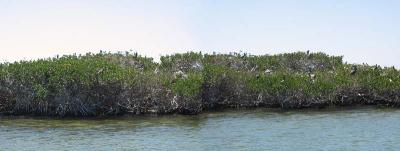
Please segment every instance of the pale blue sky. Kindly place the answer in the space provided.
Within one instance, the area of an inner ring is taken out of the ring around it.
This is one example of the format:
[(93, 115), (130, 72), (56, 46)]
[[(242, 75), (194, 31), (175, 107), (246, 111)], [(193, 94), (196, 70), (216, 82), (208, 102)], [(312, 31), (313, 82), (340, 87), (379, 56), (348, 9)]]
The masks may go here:
[(83, 1), (73, 0), (0, 0), (0, 60), (6, 60), (10, 61), (52, 56), (59, 54), (83, 53), (89, 51), (109, 50), (113, 51), (134, 49), (145, 55), (157, 58), (162, 54), (190, 51), (217, 52), (244, 51), (253, 54), (273, 54), (283, 52), (289, 52), (302, 50), (321, 51), (335, 55), (344, 55), (346, 60), (351, 63), (365, 63), (400, 67), (400, 16), (400, 1), (390, 0), (268, 0), (138, 0), (87, 0)]

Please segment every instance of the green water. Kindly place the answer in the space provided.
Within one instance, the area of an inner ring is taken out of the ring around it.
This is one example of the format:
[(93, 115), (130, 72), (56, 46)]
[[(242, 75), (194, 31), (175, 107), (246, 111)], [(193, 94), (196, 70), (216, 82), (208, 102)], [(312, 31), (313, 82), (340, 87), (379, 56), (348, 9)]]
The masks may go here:
[(206, 113), (196, 116), (183, 116), (175, 115), (156, 117), (127, 117), (115, 119), (89, 119), (83, 120), (71, 119), (67, 120), (47, 119), (22, 119), (0, 118), (0, 150), (135, 150), (188, 150), (192, 151), (225, 150), (356, 150), (398, 150), (400, 146), (400, 110), (389, 109), (362, 108), (358, 109), (307, 111), (291, 111), (287, 112), (277, 111), (269, 111), (265, 109), (253, 110), (216, 112)]

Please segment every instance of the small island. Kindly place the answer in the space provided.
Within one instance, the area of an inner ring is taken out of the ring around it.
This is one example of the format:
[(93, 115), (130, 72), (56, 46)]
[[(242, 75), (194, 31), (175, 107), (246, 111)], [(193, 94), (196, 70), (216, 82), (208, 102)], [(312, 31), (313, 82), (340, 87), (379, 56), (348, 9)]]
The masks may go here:
[(68, 55), (51, 58), (0, 64), (0, 115), (11, 115), (69, 117), (87, 117), (110, 116), (133, 114), (198, 114), (203, 111), (227, 108), (253, 108), (257, 107), (289, 109), (320, 108), (344, 106), (375, 105), (389, 107), (400, 107), (400, 71), (393, 67), (382, 67), (378, 65), (356, 64), (343, 63), (343, 56), (332, 56), (322, 53), (301, 52), (272, 55), (252, 55), (244, 53), (216, 54), (204, 54), (200, 52), (192, 52), (162, 56), (159, 62), (132, 52), (111, 53), (102, 51), (96, 54), (90, 53), (83, 55)]

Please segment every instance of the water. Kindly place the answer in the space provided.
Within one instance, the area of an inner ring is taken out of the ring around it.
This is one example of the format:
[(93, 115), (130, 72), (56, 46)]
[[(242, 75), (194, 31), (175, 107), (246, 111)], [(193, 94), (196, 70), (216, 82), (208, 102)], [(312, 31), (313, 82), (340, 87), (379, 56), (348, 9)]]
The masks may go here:
[(400, 110), (390, 109), (360, 108), (360, 109), (327, 110), (313, 111), (309, 110), (284, 112), (280, 111), (270, 111), (266, 109), (216, 112), (205, 113), (197, 116), (182, 116), (178, 115), (153, 117), (127, 117), (115, 119), (88, 119), (84, 120), (72, 119), (16, 119), (4, 118), (0, 119), (0, 150), (135, 150), (188, 150), (192, 151), (225, 150), (398, 150), (400, 146)]

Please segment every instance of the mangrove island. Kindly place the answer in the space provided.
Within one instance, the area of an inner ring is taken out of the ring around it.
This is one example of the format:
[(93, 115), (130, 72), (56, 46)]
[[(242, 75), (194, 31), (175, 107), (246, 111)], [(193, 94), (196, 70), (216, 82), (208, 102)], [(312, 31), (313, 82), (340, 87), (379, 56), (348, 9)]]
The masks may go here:
[(332, 56), (322, 53), (301, 52), (272, 55), (250, 55), (245, 53), (215, 54), (204, 54), (200, 52), (192, 52), (162, 56), (159, 62), (132, 52), (114, 53), (104, 52), (81, 55), (68, 55), (30, 61), (7, 62), (0, 64), (0, 114), (5, 115), (49, 116), (66, 117), (110, 116), (132, 114), (197, 114), (207, 110), (214, 110), (224, 108), (248, 108), (257, 107), (291, 109), (312, 108), (320, 108), (340, 106), (375, 105), (390, 107), (400, 107), (400, 71), (393, 67), (382, 67), (378, 65), (356, 64), (345, 63), (342, 56)]

